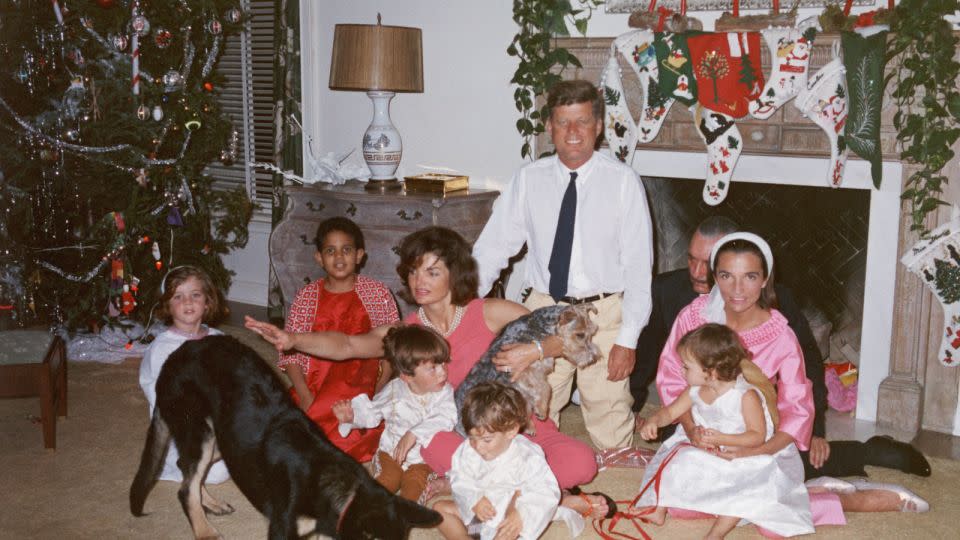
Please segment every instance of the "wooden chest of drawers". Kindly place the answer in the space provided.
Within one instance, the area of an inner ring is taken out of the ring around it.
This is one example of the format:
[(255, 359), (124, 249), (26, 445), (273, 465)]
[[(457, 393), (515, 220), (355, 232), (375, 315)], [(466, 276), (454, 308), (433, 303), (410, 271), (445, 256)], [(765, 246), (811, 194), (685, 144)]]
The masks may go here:
[[(280, 282), (286, 311), (300, 287), (324, 275), (314, 259), (315, 247), (313, 241), (318, 223), (328, 217), (343, 216), (355, 221), (365, 234), (367, 261), (360, 273), (385, 282), (395, 294), (403, 285), (395, 269), (398, 262), (397, 250), (401, 239), (410, 233), (431, 225), (445, 226), (457, 231), (471, 243), (476, 240), (490, 215), (493, 203), (500, 192), (488, 190), (468, 190), (448, 194), (444, 197), (428, 194), (396, 192), (383, 194), (364, 191), (362, 183), (354, 181), (340, 186), (307, 186), (286, 188), (287, 204), (285, 216), (272, 233), (270, 243), (271, 262)], [(398, 299), (401, 311), (406, 312), (411, 308)]]

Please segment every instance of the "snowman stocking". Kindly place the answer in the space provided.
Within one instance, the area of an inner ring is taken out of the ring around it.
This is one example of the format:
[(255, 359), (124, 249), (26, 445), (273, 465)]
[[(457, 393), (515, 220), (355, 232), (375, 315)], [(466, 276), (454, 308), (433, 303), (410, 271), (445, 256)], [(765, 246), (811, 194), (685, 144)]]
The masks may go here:
[(613, 50), (600, 82), (605, 102), (605, 117), (604, 127), (610, 153), (620, 161), (631, 164), (636, 146), (638, 131), (627, 105), (621, 82), (620, 68), (617, 57), (616, 49)]
[(932, 291), (942, 305), (944, 312), (944, 330), (938, 356), (944, 366), (956, 366), (960, 361), (960, 218), (956, 206), (951, 221), (939, 227), (930, 234), (928, 238), (920, 241), (900, 260), (909, 270), (919, 276)]
[(697, 89), (687, 42), (687, 33), (656, 32), (654, 44), (657, 59), (659, 90), (662, 95), (671, 96), (682, 103), (688, 106), (696, 103)]
[(842, 32), (841, 37), (849, 98), (850, 115), (846, 127), (845, 134), (847, 145), (858, 155), (871, 163), (871, 174), (875, 188), (879, 189), (882, 177), (880, 138), (880, 113), (884, 81), (885, 53), (888, 31), (886, 26), (873, 26), (865, 28), (860, 28), (853, 32)]
[(848, 116), (843, 63), (835, 56), (832, 61), (821, 68), (813, 77), (808, 86), (801, 90), (794, 104), (804, 115), (818, 125), (827, 135), (831, 151), (831, 159), (828, 171), (828, 183), (833, 187), (839, 187), (842, 181), (848, 151), (843, 131)]
[(813, 24), (804, 22), (797, 28), (769, 28), (761, 32), (770, 51), (773, 67), (760, 96), (749, 104), (749, 111), (752, 116), (759, 119), (767, 119), (779, 108), (788, 101), (796, 96), (807, 83), (809, 62), (811, 57), (811, 50), (817, 29)]
[(697, 129), (706, 146), (708, 159), (708, 168), (705, 185), (703, 191), (703, 200), (709, 205), (714, 206), (720, 204), (727, 195), (733, 171), (742, 150), (742, 138), (733, 117), (718, 112), (712, 111), (698, 105), (691, 107)]

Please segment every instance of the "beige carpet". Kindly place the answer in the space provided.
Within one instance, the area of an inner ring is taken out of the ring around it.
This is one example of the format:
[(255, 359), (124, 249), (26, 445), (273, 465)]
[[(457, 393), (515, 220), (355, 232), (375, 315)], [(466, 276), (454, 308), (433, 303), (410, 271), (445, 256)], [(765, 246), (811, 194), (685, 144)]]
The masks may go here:
[[(147, 517), (135, 518), (129, 514), (127, 499), (129, 485), (137, 468), (148, 422), (147, 405), (137, 384), (138, 360), (129, 360), (119, 365), (71, 363), (69, 367), (69, 415), (58, 423), (58, 450), (44, 450), (39, 424), (34, 421), (40, 410), (36, 399), (0, 399), (0, 538), (22, 539), (191, 538), (190, 529), (176, 499), (177, 485), (160, 481), (146, 502)], [(933, 476), (924, 479), (882, 469), (868, 468), (874, 480), (902, 483), (928, 498), (933, 508), (928, 514), (849, 514), (846, 527), (820, 527), (817, 537), (842, 539), (883, 538), (931, 539), (957, 537), (954, 520), (960, 513), (960, 462), (932, 459)], [(254, 539), (266, 537), (266, 521), (247, 501), (231, 482), (210, 489), (238, 509), (233, 515), (210, 519), (227, 539)], [(588, 490), (600, 489), (619, 499), (627, 499), (636, 494), (642, 470), (613, 469), (602, 472)], [(669, 521), (665, 526), (646, 528), (653, 538), (697, 538), (707, 530), (708, 522)], [(564, 411), (562, 430), (583, 436), (582, 419), (576, 406)], [(564, 525), (553, 525), (544, 536), (547, 540), (570, 538)], [(733, 532), (729, 538), (761, 538), (750, 526)], [(413, 539), (432, 539), (441, 537), (434, 531), (414, 531)], [(582, 537), (596, 537), (590, 531)]]

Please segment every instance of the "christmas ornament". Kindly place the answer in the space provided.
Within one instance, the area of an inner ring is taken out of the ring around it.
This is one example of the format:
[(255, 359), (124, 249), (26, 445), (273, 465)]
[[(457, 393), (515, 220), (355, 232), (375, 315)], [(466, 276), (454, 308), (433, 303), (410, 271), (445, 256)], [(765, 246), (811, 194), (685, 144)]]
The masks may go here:
[(780, 107), (799, 93), (807, 84), (808, 68), (812, 53), (813, 42), (817, 32), (816, 19), (809, 19), (796, 28), (769, 28), (761, 32), (770, 51), (773, 65), (767, 82), (759, 97), (749, 104), (750, 115), (759, 119), (767, 119)]
[(113, 8), (115, 5), (115, 0), (96, 0), (97, 5), (102, 8), (106, 9)]
[(152, 110), (152, 118), (158, 122), (162, 120), (164, 116), (164, 113), (162, 109), (159, 105), (155, 105)]
[(178, 71), (171, 69), (163, 76), (162, 81), (167, 91), (173, 91), (180, 87), (183, 83), (183, 77)]
[(188, 131), (193, 131), (201, 127), (201, 121), (197, 118), (193, 118), (185, 123), (184, 126)]
[(80, 135), (78, 130), (74, 128), (69, 128), (64, 131), (64, 138), (71, 142), (78, 142)]
[(127, 36), (120, 34), (116, 34), (111, 36), (110, 40), (113, 46), (116, 50), (121, 52), (125, 50), (129, 42)]
[(146, 105), (142, 104), (137, 108), (137, 117), (141, 120), (145, 120), (151, 115)]
[(180, 210), (177, 206), (171, 206), (168, 211), (166, 220), (167, 224), (173, 226), (180, 227), (184, 226), (184, 222)]
[(137, 183), (143, 188), (145, 188), (147, 184), (147, 175), (146, 170), (141, 168), (137, 171), (136, 178)]
[(212, 19), (206, 24), (206, 28), (209, 33), (213, 35), (219, 35), (222, 31), (222, 24), (216, 19)]
[(131, 30), (136, 33), (140, 37), (145, 37), (150, 31), (150, 23), (144, 15), (138, 13), (131, 18), (130, 25)]
[(241, 10), (235, 7), (227, 9), (224, 15), (224, 20), (232, 24), (236, 24), (239, 23), (242, 17), (242, 13)]
[(802, 89), (793, 104), (805, 116), (818, 125), (828, 137), (831, 153), (831, 160), (828, 169), (828, 184), (838, 188), (842, 182), (848, 150), (843, 132), (848, 116), (847, 103), (843, 64), (835, 47), (833, 52), (834, 58), (814, 75), (809, 84)]
[(156, 241), (154, 241), (151, 248), (151, 253), (155, 261), (155, 266), (158, 271), (162, 268), (162, 262), (160, 259), (161, 255), (159, 245)]
[(960, 361), (960, 210), (954, 206), (951, 221), (933, 230), (928, 237), (917, 242), (903, 257), (901, 261), (909, 271), (920, 277), (936, 296), (944, 311), (944, 329), (938, 355), (940, 362), (946, 366), (956, 366)]
[(214, 89), (214, 85), (210, 82), (208, 81), (203, 83), (203, 89), (211, 93)]
[(136, 305), (136, 302), (132, 293), (131, 293), (129, 285), (125, 284), (123, 287), (123, 291), (121, 295), (121, 305), (120, 309), (124, 315), (128, 315), (132, 312)]
[(173, 36), (172, 32), (163, 27), (158, 27), (154, 32), (154, 42), (158, 48), (163, 49), (167, 48), (171, 44)]

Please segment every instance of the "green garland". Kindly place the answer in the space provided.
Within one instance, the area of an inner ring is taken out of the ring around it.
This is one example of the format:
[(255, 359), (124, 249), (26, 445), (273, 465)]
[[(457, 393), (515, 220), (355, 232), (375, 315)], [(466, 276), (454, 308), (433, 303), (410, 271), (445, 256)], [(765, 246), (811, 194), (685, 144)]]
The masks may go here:
[(579, 33), (585, 35), (588, 22), (594, 10), (602, 4), (602, 0), (581, 0), (582, 9), (574, 9), (570, 0), (513, 0), (513, 19), (520, 28), (507, 49), (507, 54), (519, 58), (519, 64), (510, 82), (517, 85), (514, 95), (516, 106), (521, 115), (516, 124), (517, 129), (524, 139), (521, 149), (521, 157), (532, 156), (532, 139), (545, 131), (545, 105), (536, 110), (533, 101), (562, 79), (561, 73), (569, 66), (582, 67), (581, 62), (567, 49), (555, 46), (555, 37), (568, 36), (567, 21), (571, 23)]

